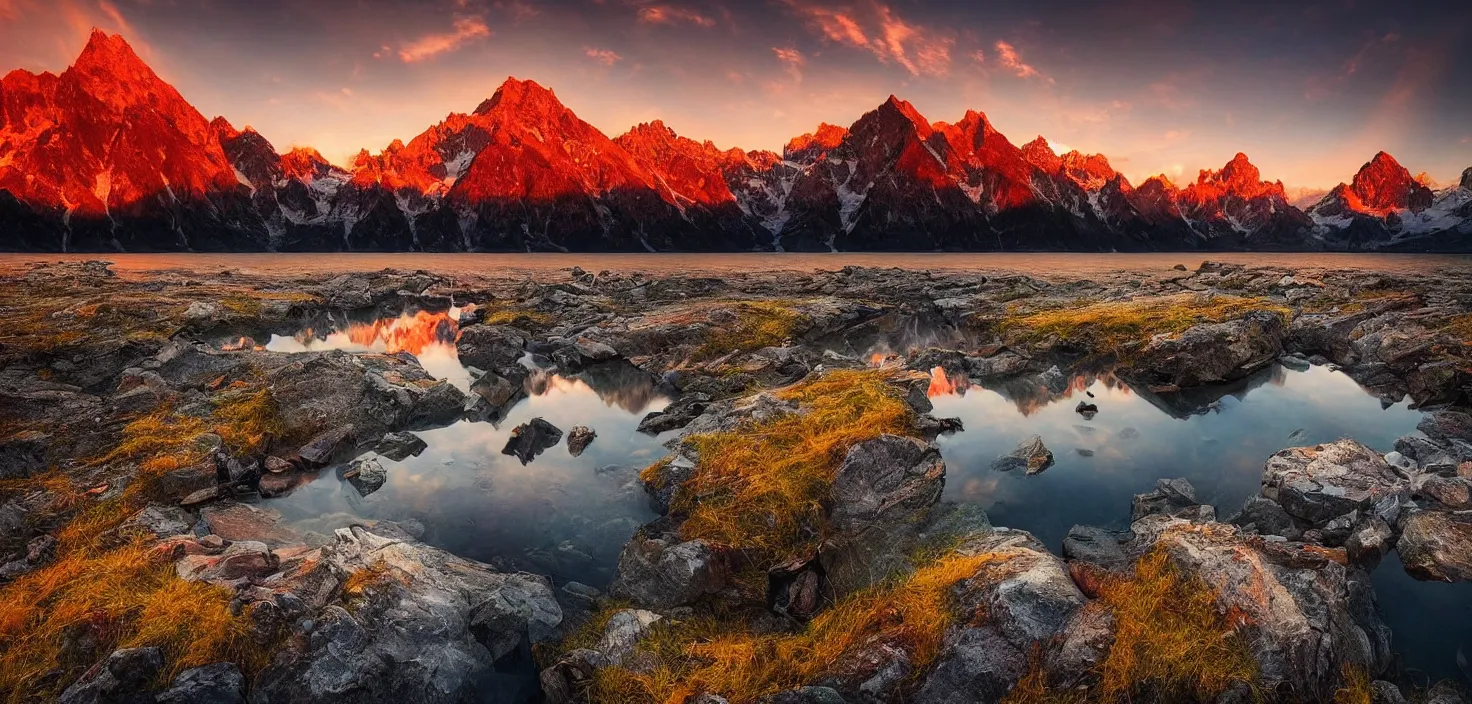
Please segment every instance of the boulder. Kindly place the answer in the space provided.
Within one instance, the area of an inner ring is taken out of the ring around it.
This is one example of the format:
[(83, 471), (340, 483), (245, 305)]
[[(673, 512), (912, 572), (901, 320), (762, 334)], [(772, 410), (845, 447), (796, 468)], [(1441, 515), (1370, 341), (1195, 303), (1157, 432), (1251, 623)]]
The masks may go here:
[(587, 426), (579, 425), (571, 429), (568, 434), (567, 443), (569, 454), (574, 457), (580, 456), (583, 452), (593, 441), (597, 437), (597, 433)]
[(1131, 507), (1131, 520), (1135, 521), (1149, 515), (1171, 515), (1201, 519), (1214, 520), (1214, 511), (1204, 511), (1197, 499), (1194, 487), (1184, 477), (1173, 479), (1157, 479), (1155, 491), (1133, 496)]
[(1405, 520), (1396, 549), (1407, 572), (1417, 579), (1435, 581), (1472, 581), (1472, 515), (1438, 511), (1416, 511)]
[(245, 704), (244, 690), (245, 684), (243, 674), (235, 663), (223, 662), (184, 671), (175, 678), (169, 688), (157, 697), (157, 704)]
[(658, 614), (646, 610), (624, 609), (617, 612), (610, 617), (598, 642), (594, 647), (602, 656), (602, 661), (605, 666), (623, 666), (634, 656), (637, 643), (649, 630), (651, 626), (663, 618)]
[(953, 591), (953, 609), (960, 614), (987, 614), (985, 619), (962, 618), (947, 631), (934, 666), (922, 679), (914, 701), (924, 704), (1000, 701), (1028, 671), (1032, 655), (1060, 634), (1086, 599), (1072, 581), (1063, 562), (1051, 554), (1031, 533), (999, 528), (993, 532), (964, 541), (957, 550), (958, 554), (989, 554), (997, 558), (982, 567), (975, 576), (959, 583)]
[(853, 446), (836, 472), (830, 492), (829, 537), (820, 551), (821, 564), (833, 591), (840, 597), (908, 568), (911, 554), (918, 545), (919, 529), (930, 508), (939, 500), (943, 488), (946, 469), (937, 448), (917, 439), (885, 435)]
[(387, 471), (376, 457), (356, 460), (344, 470), (342, 475), (357, 492), (361, 496), (365, 497), (375, 492), (387, 482)]
[(1274, 454), (1264, 467), (1261, 493), (1264, 497), (1278, 503), (1292, 517), (1308, 527), (1322, 528), (1332, 520), (1357, 510), (1381, 516), (1387, 523), (1394, 524), (1394, 510), (1410, 496), (1410, 482), (1386, 462), (1382, 455), (1352, 439), (1343, 439), (1329, 444), (1286, 449)]
[(1014, 451), (1008, 455), (1000, 457), (992, 463), (991, 468), (996, 471), (1011, 471), (1022, 468), (1028, 475), (1038, 474), (1053, 465), (1054, 459), (1052, 452), (1044, 445), (1042, 440), (1039, 436), (1035, 435), (1023, 440)]
[(159, 538), (165, 538), (190, 533), (195, 520), (188, 512), (178, 507), (155, 504), (150, 504), (132, 516), (119, 527), (122, 532), (135, 531), (147, 533)]
[(485, 370), (501, 369), (516, 365), (525, 353), (526, 338), (523, 332), (507, 326), (490, 326), (477, 324), (461, 328), (456, 343), (458, 355), (462, 364)]
[(1472, 480), (1460, 477), (1445, 477), (1434, 475), (1426, 477), (1420, 482), (1417, 492), (1419, 496), (1430, 498), (1447, 509), (1458, 510), (1472, 508)]
[[(295, 618), (294, 637), (255, 679), (249, 700), (256, 704), (283, 701), (347, 704), (351, 702), (402, 702), (407, 697), (428, 704), (474, 701), (496, 669), (497, 661), (559, 637), (562, 614), (548, 579), (531, 575), (498, 573), (488, 566), (422, 544), (399, 531), (355, 526), (335, 531), (333, 542), (321, 549), (319, 564), (345, 576), (371, 569), (377, 575), (348, 608), (329, 602), (323, 609)], [(317, 571), (281, 578), (276, 589), (297, 590)], [(525, 686), (535, 687), (531, 674)]]
[(180, 578), (190, 581), (202, 581), (220, 584), (232, 584), (239, 580), (251, 580), (265, 577), (277, 570), (278, 562), (276, 557), (264, 543), (253, 541), (239, 541), (231, 544), (218, 554), (188, 554), (176, 563), (176, 571)]
[(709, 544), (702, 540), (680, 542), (674, 537), (651, 537), (636, 535), (624, 548), (620, 555), (614, 580), (609, 590), (612, 597), (630, 600), (636, 606), (659, 610), (688, 605), (723, 588), (730, 572), (724, 561)]
[(1273, 535), (1295, 540), (1301, 537), (1302, 531), (1298, 529), (1292, 518), (1278, 503), (1259, 496), (1248, 497), (1240, 512), (1228, 520), (1228, 522), (1250, 531), (1265, 535)]
[(354, 428), (348, 424), (331, 428), (320, 433), (307, 442), (298, 452), (301, 459), (311, 467), (325, 467), (355, 449)]
[(111, 653), (105, 661), (87, 671), (78, 681), (64, 690), (59, 700), (60, 704), (143, 704), (152, 701), (153, 697), (148, 692), (153, 681), (164, 668), (163, 652), (157, 647), (143, 647), (117, 650)]
[(543, 419), (538, 417), (513, 429), (509, 438), (502, 450), (502, 454), (517, 457), (524, 466), (547, 449), (556, 445), (561, 440), (563, 433), (560, 429)]
[(1282, 355), (1286, 329), (1283, 319), (1276, 313), (1264, 310), (1250, 312), (1241, 319), (1219, 323), (1198, 325), (1177, 336), (1158, 335), (1136, 353), (1131, 368), (1124, 374), (1152, 385), (1172, 385), (1183, 388), (1235, 380), (1267, 366)]
[(654, 435), (683, 428), (706, 412), (711, 399), (708, 395), (700, 393), (692, 393), (683, 396), (662, 410), (649, 413), (641, 421), (637, 428), (639, 432)]

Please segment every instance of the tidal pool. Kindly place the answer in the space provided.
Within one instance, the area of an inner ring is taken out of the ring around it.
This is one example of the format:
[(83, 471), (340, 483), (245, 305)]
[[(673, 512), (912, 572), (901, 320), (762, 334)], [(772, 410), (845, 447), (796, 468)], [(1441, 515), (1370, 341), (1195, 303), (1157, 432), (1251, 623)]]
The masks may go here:
[[(1421, 414), (1403, 402), (1387, 405), (1345, 375), (1320, 366), (1297, 372), (1275, 366), (1235, 385), (1166, 398), (1136, 391), (1107, 374), (1059, 379), (1053, 389), (1031, 380), (984, 387), (940, 376), (931, 385), (935, 416), (961, 418), (967, 430), (937, 440), (948, 467), (945, 498), (983, 505), (994, 524), (1029, 530), (1056, 552), (1070, 527), (1079, 524), (1127, 530), (1132, 495), (1151, 491), (1159, 478), (1185, 477), (1195, 486), (1200, 502), (1216, 506), (1219, 520), (1230, 518), (1259, 489), (1263, 464), (1277, 450), (1350, 437), (1386, 453), (1400, 436), (1415, 433)], [(1409, 667), (1425, 671), (1432, 680), (1469, 677), (1457, 659), (1472, 656), (1472, 584), (1425, 583), (1412, 580), (1392, 553), (1372, 573), (1381, 614), (1394, 633), (1392, 645)], [(1039, 435), (1055, 457), (1055, 464), (1038, 475), (996, 471), (990, 465), (1032, 435)], [(1099, 407), (1091, 420), (1075, 411), (1081, 400)]]

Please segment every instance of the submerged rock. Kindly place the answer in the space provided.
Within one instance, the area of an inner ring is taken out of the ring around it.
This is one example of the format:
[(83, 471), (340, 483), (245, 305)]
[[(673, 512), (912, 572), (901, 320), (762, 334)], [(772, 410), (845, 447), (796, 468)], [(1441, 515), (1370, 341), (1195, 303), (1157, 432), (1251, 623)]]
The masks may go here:
[(593, 441), (597, 437), (597, 433), (587, 426), (579, 425), (571, 429), (568, 434), (567, 444), (569, 453), (574, 457), (580, 456), (583, 452)]
[(993, 470), (1006, 472), (1022, 468), (1029, 475), (1037, 474), (1052, 466), (1054, 459), (1052, 452), (1044, 445), (1040, 436), (1034, 435), (1025, 440), (1010, 454), (999, 458), (990, 465)]
[(359, 495), (365, 497), (379, 490), (387, 482), (387, 469), (375, 458), (368, 458), (355, 461), (344, 471), (342, 476), (352, 485)]
[(510, 437), (502, 450), (502, 454), (517, 457), (524, 466), (529, 463), (544, 451), (556, 445), (561, 440), (563, 432), (552, 424), (539, 417), (513, 429)]

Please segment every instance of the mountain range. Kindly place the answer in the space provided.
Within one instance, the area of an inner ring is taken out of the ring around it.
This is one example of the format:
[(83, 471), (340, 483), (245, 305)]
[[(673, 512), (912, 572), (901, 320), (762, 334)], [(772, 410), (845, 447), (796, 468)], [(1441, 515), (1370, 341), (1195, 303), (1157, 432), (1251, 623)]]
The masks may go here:
[(470, 114), (453, 113), (406, 144), (396, 140), (376, 155), (362, 150), (347, 169), (332, 164), (311, 148), (280, 153), (256, 131), (205, 117), (149, 68), (121, 37), (95, 31), (75, 64), (59, 75), (16, 70), (0, 79), (0, 251), (962, 251), (1023, 250), (1086, 251), (1241, 250), (1472, 251), (1472, 167), (1443, 189), (1381, 151), (1352, 178), (1322, 196), (1267, 181), (1244, 154), (1179, 186), (1160, 175), (1134, 186), (1101, 155), (1057, 154), (1041, 136), (1018, 147), (974, 110), (955, 123), (931, 122), (894, 96), (846, 128), (827, 124), (790, 141), (782, 152), (725, 150), (678, 135), (656, 120), (612, 139), (579, 118), (536, 82), (510, 79)]

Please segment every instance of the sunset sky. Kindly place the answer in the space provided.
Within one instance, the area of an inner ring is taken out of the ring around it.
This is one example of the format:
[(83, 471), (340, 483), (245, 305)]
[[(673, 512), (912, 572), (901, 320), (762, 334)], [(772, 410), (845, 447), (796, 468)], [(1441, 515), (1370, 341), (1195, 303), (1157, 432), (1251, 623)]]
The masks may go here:
[(824, 121), (846, 126), (892, 93), (910, 101), (931, 120), (957, 121), (969, 107), (982, 111), (1018, 145), (1042, 134), (1059, 148), (1103, 153), (1136, 183), (1153, 172), (1189, 180), (1201, 168), (1219, 168), (1238, 151), (1246, 152), (1267, 177), (1294, 187), (1329, 187), (1348, 178), (1378, 150), (1389, 151), (1410, 169), (1446, 183), (1472, 164), (1472, 2), (1191, 2), (1128, 0), (1100, 4), (1051, 0), (1006, 3), (857, 0), (474, 0), (398, 1), (0, 0), (0, 67), (60, 72), (76, 57), (93, 26), (123, 34), (147, 62), (207, 116), (223, 115), (237, 126), (252, 125), (283, 151), (294, 145), (311, 145), (339, 164), (363, 147), (376, 152), (396, 137), (406, 141), (452, 112), (469, 112), (509, 75), (546, 84), (578, 115), (612, 136), (657, 117), (684, 136), (750, 149), (773, 149)]

